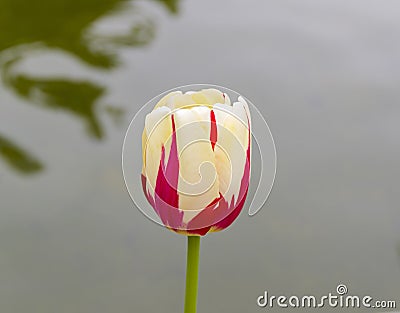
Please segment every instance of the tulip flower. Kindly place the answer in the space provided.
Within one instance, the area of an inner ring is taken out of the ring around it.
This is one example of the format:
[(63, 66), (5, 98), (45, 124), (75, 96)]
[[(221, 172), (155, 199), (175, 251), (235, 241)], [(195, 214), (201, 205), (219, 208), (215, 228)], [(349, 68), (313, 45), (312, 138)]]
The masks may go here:
[[(227, 228), (235, 219), (243, 207), (249, 185), (250, 167), (250, 118), (247, 102), (241, 97), (231, 106), (228, 96), (215, 89), (206, 89), (198, 92), (181, 93), (173, 92), (164, 97), (146, 118), (143, 134), (143, 157), (142, 184), (146, 197), (167, 228), (186, 235), (202, 235)], [(204, 168), (202, 173), (202, 164), (212, 165)]]
[(232, 105), (227, 94), (215, 89), (203, 89), (203, 90), (183, 93), (178, 91), (172, 92), (163, 97), (146, 117), (142, 140), (143, 165), (142, 170), (142, 185), (146, 198), (166, 227), (171, 230), (188, 236), (188, 258), (186, 299), (185, 312), (195, 312), (196, 304), (199, 245), (200, 236), (225, 229), (232, 224), (243, 208), (249, 186), (251, 138), (250, 115), (247, 103), (241, 96)]

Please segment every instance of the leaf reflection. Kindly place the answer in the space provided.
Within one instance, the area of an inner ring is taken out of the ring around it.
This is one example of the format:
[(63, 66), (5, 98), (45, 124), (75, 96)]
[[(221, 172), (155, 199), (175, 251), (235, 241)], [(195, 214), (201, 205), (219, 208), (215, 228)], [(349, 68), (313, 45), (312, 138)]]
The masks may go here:
[[(104, 130), (97, 112), (96, 107), (102, 97), (106, 93), (107, 87), (86, 79), (77, 79), (67, 78), (63, 75), (56, 77), (38, 77), (18, 72), (16, 68), (20, 62), (38, 50), (47, 50), (62, 51), (74, 57), (92, 68), (104, 70), (110, 70), (118, 66), (118, 47), (137, 47), (149, 44), (155, 37), (156, 27), (151, 17), (136, 1), (112, 0), (43, 0), (38, 3), (34, 1), (16, 0), (0, 0), (0, 38), (0, 57), (1, 75), (3, 86), (37, 107), (62, 111), (72, 115), (83, 122), (89, 135), (94, 138), (101, 140), (104, 136)], [(39, 161), (29, 155), (27, 151), (12, 143), (12, 139), (0, 137), (0, 156), (11, 168), (20, 172), (35, 173), (41, 170), (43, 166)], [(94, 23), (106, 17), (115, 16), (130, 10), (133, 12), (130, 21), (130, 30), (125, 34), (94, 34), (92, 30)], [(179, 0), (156, 0), (151, 2), (161, 4), (171, 13), (177, 13)], [(124, 111), (115, 106), (107, 106), (105, 112), (117, 121), (121, 119)]]
[(0, 134), (0, 155), (9, 166), (15, 170), (21, 173), (28, 174), (32, 174), (42, 170), (43, 166), (40, 161), (39, 161), (22, 148), (18, 146), (14, 143)]

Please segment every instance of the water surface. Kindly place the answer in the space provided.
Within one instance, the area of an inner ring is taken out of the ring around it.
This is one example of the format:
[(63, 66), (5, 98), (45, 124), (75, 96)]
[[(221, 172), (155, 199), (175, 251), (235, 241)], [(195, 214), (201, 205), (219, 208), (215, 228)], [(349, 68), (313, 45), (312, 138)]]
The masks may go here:
[(143, 103), (164, 90), (188, 83), (215, 83), (237, 90), (252, 100), (267, 118), (277, 146), (278, 168), (275, 186), (265, 207), (253, 218), (242, 215), (228, 231), (207, 236), (202, 243), (199, 312), (257, 312), (256, 299), (265, 289), (275, 294), (324, 294), (334, 291), (338, 283), (345, 283), (353, 294), (369, 294), (375, 298), (400, 300), (400, 215), (398, 195), (400, 171), (399, 118), (400, 49), (398, 1), (302, 1), (169, 1), (41, 1), (40, 5), (24, 1), (0, 0), (0, 60), (1, 72), (0, 105), (0, 301), (3, 313), (124, 312), (180, 312), (183, 306), (185, 238), (169, 232), (148, 221), (133, 205), (124, 187), (120, 162), (123, 137), (130, 120)]

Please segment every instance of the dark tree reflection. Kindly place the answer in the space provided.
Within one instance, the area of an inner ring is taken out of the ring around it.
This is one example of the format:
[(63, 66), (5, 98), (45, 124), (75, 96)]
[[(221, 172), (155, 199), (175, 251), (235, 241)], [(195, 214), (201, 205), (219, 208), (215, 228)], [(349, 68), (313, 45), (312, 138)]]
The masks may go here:
[[(39, 3), (34, 1), (18, 0), (0, 0), (0, 57), (1, 75), (3, 86), (38, 107), (54, 110), (60, 110), (72, 115), (83, 121), (89, 134), (96, 139), (103, 138), (104, 130), (97, 115), (96, 106), (108, 88), (92, 81), (59, 77), (37, 77), (15, 71), (16, 65), (33, 51), (38, 50), (60, 50), (78, 59), (82, 62), (94, 68), (105, 70), (110, 70), (118, 65), (118, 47), (125, 46), (134, 47), (146, 45), (154, 39), (156, 29), (151, 17), (138, 6), (136, 1), (112, 0), (43, 0)], [(0, 138), (1, 157), (14, 169), (31, 173), (39, 171), (43, 166), (36, 160), (28, 156), (27, 152), (13, 144), (10, 139)], [(135, 12), (132, 17), (130, 31), (125, 34), (110, 35), (104, 34), (94, 34), (90, 32), (93, 23), (104, 17), (117, 14), (122, 11), (131, 9)], [(161, 3), (170, 13), (177, 13), (179, 0), (153, 0), (154, 3)], [(120, 117), (122, 110), (114, 106), (108, 106), (105, 111), (115, 117)]]
[[(102, 138), (103, 132), (95, 112), (94, 108), (97, 100), (101, 97), (105, 90), (104, 88), (92, 83), (88, 81), (76, 81), (61, 79), (35, 79), (22, 75), (14, 78), (11, 86), (19, 95), (37, 102), (42, 105), (48, 108), (65, 110), (83, 119), (86, 123), (88, 132), (97, 138)], [(38, 95), (38, 99), (34, 99), (34, 94)]]
[[(139, 22), (132, 21), (132, 31), (129, 35), (122, 37), (122, 44), (134, 46), (148, 43), (152, 38), (154, 27), (150, 17), (143, 19), (145, 12), (140, 12), (140, 8), (133, 2), (121, 0), (43, 0), (39, 2), (22, 0), (0, 0), (0, 46), (0, 51), (18, 46), (39, 43), (49, 48), (59, 49), (72, 54), (88, 64), (98, 67), (109, 68), (116, 64), (112, 53), (93, 49), (91, 45), (91, 38), (87, 36), (89, 30), (95, 21), (112, 14), (118, 14), (119, 10), (133, 6), (141, 18)], [(176, 12), (178, 0), (156, 0), (161, 3), (172, 12)], [(117, 36), (114, 42), (118, 42), (121, 37)]]
[(9, 166), (20, 173), (29, 174), (35, 173), (41, 170), (43, 166), (40, 161), (39, 161), (23, 149), (0, 134), (0, 155)]

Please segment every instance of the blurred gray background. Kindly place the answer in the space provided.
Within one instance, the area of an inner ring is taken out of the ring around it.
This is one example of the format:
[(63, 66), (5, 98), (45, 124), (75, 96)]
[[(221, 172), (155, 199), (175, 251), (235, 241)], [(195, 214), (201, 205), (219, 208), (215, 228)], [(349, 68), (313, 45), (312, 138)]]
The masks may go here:
[[(274, 135), (278, 156), (278, 167), (275, 185), (266, 206), (251, 219), (244, 212), (230, 229), (203, 238), (200, 265), (199, 312), (279, 312), (283, 309), (260, 309), (255, 301), (265, 290), (276, 295), (326, 294), (334, 291), (339, 283), (347, 284), (350, 294), (371, 295), (375, 299), (400, 301), (400, 211), (399, 207), (400, 147), (400, 3), (396, 1), (259, 1), (163, 0), (126, 2), (119, 0), (44, 0), (37, 2), (22, 0), (0, 0), (0, 311), (6, 313), (183, 312), (186, 239), (151, 223), (134, 207), (124, 185), (121, 169), (121, 151), (125, 130), (137, 110), (152, 97), (170, 88), (191, 83), (212, 83), (232, 88), (249, 98), (264, 114)], [(326, 312), (346, 311), (326, 308)]]

